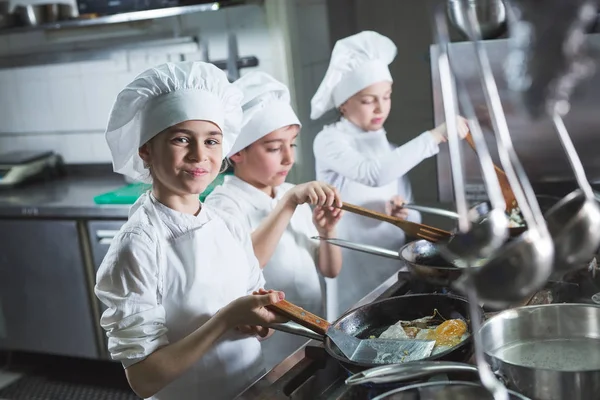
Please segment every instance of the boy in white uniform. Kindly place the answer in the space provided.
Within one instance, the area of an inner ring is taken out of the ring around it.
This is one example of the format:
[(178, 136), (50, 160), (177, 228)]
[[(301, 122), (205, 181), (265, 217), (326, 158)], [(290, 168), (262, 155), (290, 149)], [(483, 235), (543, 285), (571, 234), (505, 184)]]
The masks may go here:
[(152, 181), (152, 189), (141, 196), (131, 209), (129, 219), (115, 238), (97, 274), (96, 295), (107, 307), (100, 320), (108, 335), (108, 348), (113, 359), (122, 361), (130, 386), (140, 397), (164, 400), (232, 399), (264, 372), (259, 337), (266, 337), (272, 332), (259, 326), (282, 320), (264, 307), (283, 298), (283, 292), (267, 292), (263, 290), (264, 278), (253, 251), (249, 233), (233, 218), (221, 210), (200, 203), (199, 196), (218, 174), (224, 157), (235, 141), (242, 118), (241, 92), (229, 83), (224, 73), (213, 65), (199, 62), (166, 63), (145, 71), (119, 93), (110, 116), (106, 136), (112, 154), (115, 171), (137, 180)]
[[(244, 118), (241, 132), (229, 155), (229, 159), (233, 163), (234, 175), (229, 177), (208, 196), (206, 203), (225, 210), (239, 218), (252, 233), (253, 245), (265, 276), (267, 288), (277, 288), (284, 291), (288, 300), (317, 315), (324, 315), (325, 301), (323, 277), (332, 278), (337, 276), (342, 266), (341, 249), (322, 241), (310, 239), (315, 236), (336, 237), (335, 227), (341, 215), (339, 208), (326, 207), (335, 204), (341, 205), (337, 191), (328, 185), (316, 181), (296, 186), (285, 182), (287, 174), (294, 165), (295, 157), (295, 142), (300, 130), (300, 123), (290, 104), (290, 98), (288, 88), (264, 72), (251, 72), (233, 83), (244, 93), (243, 109)], [(262, 343), (268, 367), (272, 367), (301, 346), (307, 340), (278, 332), (270, 340)], [(314, 204), (325, 204), (325, 208), (318, 205), (313, 212), (308, 204), (301, 204), (305, 201)], [(316, 201), (320, 192), (330, 200), (323, 202)]]

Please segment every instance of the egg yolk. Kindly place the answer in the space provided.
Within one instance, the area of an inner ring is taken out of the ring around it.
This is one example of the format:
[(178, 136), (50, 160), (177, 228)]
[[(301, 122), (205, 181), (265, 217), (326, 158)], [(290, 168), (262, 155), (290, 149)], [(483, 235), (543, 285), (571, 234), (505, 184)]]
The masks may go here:
[(432, 331), (429, 332), (426, 339), (436, 341), (436, 346), (445, 346), (452, 347), (460, 343), (463, 336), (467, 330), (467, 325), (463, 320), (457, 319), (452, 319), (444, 322), (437, 327)]

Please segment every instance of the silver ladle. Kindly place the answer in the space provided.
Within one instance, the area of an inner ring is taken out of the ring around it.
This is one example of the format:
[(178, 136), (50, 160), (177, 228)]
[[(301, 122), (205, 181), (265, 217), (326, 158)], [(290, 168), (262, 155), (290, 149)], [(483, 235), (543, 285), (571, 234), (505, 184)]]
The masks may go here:
[[(474, 346), (475, 358), (480, 379), (488, 391), (493, 394), (495, 400), (509, 400), (509, 393), (506, 387), (496, 379), (484, 357), (479, 330), (480, 326), (478, 307), (478, 288), (470, 271), (480, 269), (472, 266), (479, 258), (493, 255), (497, 249), (501, 247), (508, 235), (508, 219), (504, 212), (505, 206), (498, 180), (494, 172), (492, 160), (475, 117), (473, 125), (477, 125), (473, 138), (479, 151), (479, 159), (492, 206), (489, 218), (482, 220), (480, 224), (469, 225), (464, 178), (458, 131), (455, 116), (458, 112), (455, 100), (455, 88), (448, 53), (449, 36), (442, 8), (438, 6), (435, 16), (440, 53), (438, 60), (444, 109), (448, 133), (448, 139), (455, 195), (459, 217), (458, 225), (460, 232), (444, 246), (439, 247), (440, 253), (448, 259), (456, 258), (458, 267), (462, 262), (466, 268), (464, 276), (469, 303), (470, 319), (474, 336)], [(464, 14), (464, 4), (460, 4), (462, 9)], [(479, 138), (482, 143), (476, 143)]]
[(552, 207), (545, 215), (549, 231), (554, 242), (555, 250), (555, 262), (554, 267), (556, 275), (562, 275), (577, 267), (583, 262), (587, 262), (595, 253), (600, 244), (600, 206), (588, 181), (581, 161), (577, 153), (559, 112), (555, 109), (552, 115), (552, 120), (572, 168), (580, 188), (572, 192)]
[[(551, 274), (554, 255), (554, 246), (531, 185), (514, 149), (487, 53), (481, 43), (477, 18), (473, 11), (467, 11), (463, 10), (467, 15), (467, 29), (475, 51), (477, 64), (487, 105), (496, 137), (500, 160), (527, 226), (527, 230), (510, 242), (508, 242), (481, 267), (472, 269), (455, 282), (456, 288), (466, 292), (470, 285), (474, 287), (481, 301), (491, 308), (506, 307), (524, 299), (543, 286)], [(477, 132), (473, 132), (475, 141)]]
[[(454, 261), (458, 267), (464, 267), (491, 256), (501, 247), (508, 237), (508, 219), (504, 211), (506, 206), (497, 177), (494, 170), (494, 166), (473, 108), (466, 107), (467, 114), (472, 135), (480, 154), (479, 161), (487, 190), (491, 206), (489, 212), (482, 216), (478, 209), (469, 211), (466, 199), (463, 167), (456, 118), (458, 114), (458, 108), (455, 100), (456, 96), (456, 89), (450, 65), (448, 52), (449, 36), (444, 13), (440, 8), (435, 15), (439, 48), (438, 62), (446, 123), (448, 131), (448, 141), (450, 153), (451, 169), (454, 186), (458, 219), (459, 232), (451, 237), (447, 242), (438, 245), (440, 251), (446, 258)], [(469, 216), (475, 216), (472, 220)]]

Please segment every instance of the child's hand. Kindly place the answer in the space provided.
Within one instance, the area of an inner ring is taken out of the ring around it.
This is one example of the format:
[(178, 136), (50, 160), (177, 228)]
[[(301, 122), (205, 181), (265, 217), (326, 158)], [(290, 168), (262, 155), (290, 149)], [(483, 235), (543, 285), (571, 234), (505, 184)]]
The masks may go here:
[(336, 236), (333, 234), (335, 231), (335, 227), (341, 218), (343, 213), (341, 209), (333, 207), (327, 207), (317, 206), (313, 211), (313, 222), (320, 236), (328, 237), (329, 236)]
[(336, 187), (317, 181), (313, 181), (295, 186), (286, 193), (287, 200), (289, 201), (294, 205), (298, 205), (306, 203), (318, 206), (326, 206), (330, 207), (334, 205), (339, 208), (343, 205)]
[(285, 298), (284, 292), (278, 291), (260, 289), (259, 291), (255, 292), (251, 295), (241, 297), (228, 304), (223, 310), (225, 314), (226, 319), (231, 327), (236, 328), (240, 326), (262, 326), (274, 323), (287, 322), (287, 319), (265, 308), (265, 306), (276, 303)]
[[(447, 126), (445, 122), (430, 131), (436, 140), (437, 144), (447, 141), (448, 134), (447, 130)], [(464, 139), (467, 135), (469, 131), (468, 121), (464, 118), (460, 116), (457, 116), (457, 123), (459, 138)]]
[(408, 210), (402, 206), (407, 202), (400, 196), (394, 196), (390, 201), (386, 203), (386, 213), (394, 217), (400, 218), (404, 220), (408, 219)]
[(254, 325), (241, 325), (235, 328), (237, 329), (237, 330), (250, 336), (257, 336), (264, 339), (265, 338), (270, 334), (271, 330), (271, 329), (265, 327)]
[[(251, 336), (257, 336), (261, 339), (265, 339), (270, 336), (273, 332), (273, 330), (269, 328), (258, 325), (241, 325), (236, 327), (237, 330), (243, 333), (247, 334)], [(267, 291), (261, 288), (257, 291), (253, 292), (253, 295), (263, 295), (276, 292), (272, 290)]]

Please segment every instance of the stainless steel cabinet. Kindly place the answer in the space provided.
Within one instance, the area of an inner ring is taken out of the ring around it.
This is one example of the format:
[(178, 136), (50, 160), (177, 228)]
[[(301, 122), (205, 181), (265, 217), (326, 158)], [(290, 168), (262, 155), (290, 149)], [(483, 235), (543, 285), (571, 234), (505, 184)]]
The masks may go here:
[[(87, 227), (91, 250), (94, 269), (94, 277), (107, 252), (111, 242), (118, 232), (119, 230), (126, 221), (122, 220), (113, 220), (109, 221), (87, 221)], [(103, 304), (98, 301), (101, 313), (107, 308)]]
[(79, 238), (77, 221), (43, 220), (19, 220), (0, 220), (0, 320), (0, 349), (17, 350), (92, 358), (99, 357), (95, 324), (92, 313), (91, 279), (85, 268)]

